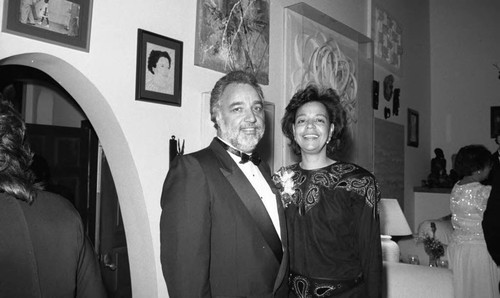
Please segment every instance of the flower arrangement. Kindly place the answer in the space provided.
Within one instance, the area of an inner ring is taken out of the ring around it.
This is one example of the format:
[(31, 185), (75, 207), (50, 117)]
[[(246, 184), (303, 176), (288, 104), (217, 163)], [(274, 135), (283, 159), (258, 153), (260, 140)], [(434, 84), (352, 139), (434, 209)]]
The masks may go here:
[(431, 222), (432, 237), (428, 234), (421, 238), (424, 245), (424, 249), (431, 259), (435, 260), (443, 256), (444, 256), (444, 246), (441, 241), (435, 238), (436, 226), (434, 222)]
[(444, 246), (441, 241), (427, 234), (422, 239), (424, 246), (425, 252), (431, 257), (436, 259), (441, 257), (444, 256)]
[(296, 193), (295, 193), (293, 177), (294, 174), (292, 170), (281, 167), (277, 172), (273, 174), (272, 179), (276, 186), (280, 191), (281, 200), (284, 208), (286, 208), (292, 203), (296, 203)]

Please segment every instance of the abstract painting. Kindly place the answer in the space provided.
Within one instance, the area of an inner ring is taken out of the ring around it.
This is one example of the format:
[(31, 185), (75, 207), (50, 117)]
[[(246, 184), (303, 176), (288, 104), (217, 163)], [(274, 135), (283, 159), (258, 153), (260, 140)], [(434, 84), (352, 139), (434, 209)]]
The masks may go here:
[(253, 73), (261, 84), (267, 85), (269, 81), (268, 75), (269, 69), (269, 0), (198, 0), (195, 48), (195, 65), (226, 73), (235, 70), (243, 70)]

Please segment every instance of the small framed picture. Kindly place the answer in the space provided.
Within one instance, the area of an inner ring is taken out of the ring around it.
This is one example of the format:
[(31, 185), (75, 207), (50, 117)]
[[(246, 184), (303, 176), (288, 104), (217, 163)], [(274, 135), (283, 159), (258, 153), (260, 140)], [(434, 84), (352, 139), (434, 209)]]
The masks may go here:
[(136, 100), (153, 102), (177, 106), (181, 106), (182, 68), (182, 60), (183, 42), (140, 29), (138, 31), (137, 56), (136, 85)]
[(491, 122), (490, 134), (491, 138), (495, 138), (496, 136), (500, 134), (500, 106), (490, 107), (491, 114), (490, 115), (490, 124)]
[(89, 46), (92, 8), (93, 0), (5, 0), (3, 18), (2, 31), (13, 34), (59, 45), (87, 52), (89, 52)]
[(410, 109), (408, 109), (407, 130), (407, 145), (409, 146), (418, 147), (419, 143), (419, 115), (417, 111)]

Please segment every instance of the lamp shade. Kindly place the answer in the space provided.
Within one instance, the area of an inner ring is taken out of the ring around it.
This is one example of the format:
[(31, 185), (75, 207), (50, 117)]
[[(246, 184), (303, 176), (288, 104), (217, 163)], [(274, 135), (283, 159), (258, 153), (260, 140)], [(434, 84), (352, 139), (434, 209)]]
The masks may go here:
[(379, 203), (380, 211), (380, 231), (381, 235), (399, 236), (403, 236), (412, 234), (412, 232), (397, 200), (397, 199), (382, 198)]

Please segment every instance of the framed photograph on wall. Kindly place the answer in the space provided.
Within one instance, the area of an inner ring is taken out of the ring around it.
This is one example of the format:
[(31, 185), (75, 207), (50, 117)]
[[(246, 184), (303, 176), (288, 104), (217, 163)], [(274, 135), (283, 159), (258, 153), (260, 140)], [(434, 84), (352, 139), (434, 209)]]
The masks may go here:
[(5, 0), (4, 7), (2, 30), (4, 32), (51, 43), (87, 52), (89, 52), (89, 46), (91, 23), (92, 8), (93, 0)]
[(410, 109), (408, 109), (407, 122), (407, 145), (410, 146), (414, 147), (418, 147), (419, 143), (419, 115), (417, 111)]
[(140, 29), (138, 29), (137, 58), (136, 83), (136, 100), (153, 102), (177, 106), (181, 106), (182, 68), (182, 58), (183, 42)]
[(500, 135), (500, 106), (490, 107), (490, 121), (491, 125), (490, 134), (491, 138), (495, 138), (499, 133)]

